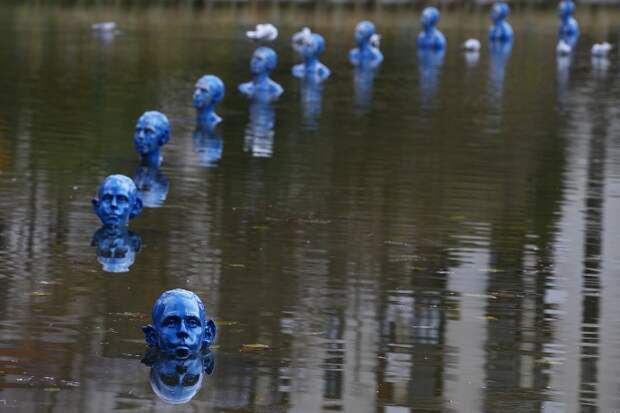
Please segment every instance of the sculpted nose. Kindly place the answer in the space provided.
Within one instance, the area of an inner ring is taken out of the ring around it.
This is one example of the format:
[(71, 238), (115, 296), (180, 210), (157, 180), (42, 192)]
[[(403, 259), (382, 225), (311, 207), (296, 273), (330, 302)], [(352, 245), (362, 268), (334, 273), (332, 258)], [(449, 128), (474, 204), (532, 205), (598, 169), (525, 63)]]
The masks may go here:
[(177, 334), (179, 338), (187, 338), (188, 336), (188, 332), (186, 327), (185, 322), (181, 322), (180, 325), (179, 330)]

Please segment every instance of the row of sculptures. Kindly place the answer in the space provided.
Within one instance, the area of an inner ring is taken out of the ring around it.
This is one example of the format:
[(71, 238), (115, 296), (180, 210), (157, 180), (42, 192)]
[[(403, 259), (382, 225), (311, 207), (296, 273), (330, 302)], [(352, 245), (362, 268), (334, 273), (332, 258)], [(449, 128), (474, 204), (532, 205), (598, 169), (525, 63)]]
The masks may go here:
[[(165, 201), (168, 190), (167, 180), (160, 174), (159, 169), (163, 159), (162, 148), (171, 139), (171, 127), (168, 118), (159, 111), (146, 111), (137, 121), (134, 137), (134, 145), (140, 159), (140, 164), (134, 178), (116, 174), (105, 178), (92, 202), (93, 209), (103, 224), (94, 234), (92, 244), (96, 246), (98, 260), (107, 272), (124, 272), (129, 270), (141, 245), (141, 237), (128, 230), (129, 221), (141, 214), (143, 207), (158, 207)], [(201, 387), (204, 375), (213, 372), (214, 360), (209, 348), (215, 339), (217, 329), (213, 320), (209, 319), (204, 304), (196, 294), (182, 289), (174, 289), (161, 294), (152, 308), (152, 324), (143, 327), (146, 342), (149, 348), (143, 360), (151, 369), (150, 380), (153, 390), (166, 403), (176, 404), (188, 402)], [(239, 91), (251, 99), (249, 135), (253, 152), (259, 156), (269, 150), (269, 144), (260, 143), (273, 128), (273, 113), (270, 105), (283, 93), (283, 88), (269, 77), (277, 63), (277, 54), (272, 48), (261, 46), (254, 51), (250, 64), (252, 80), (239, 85)], [(214, 111), (225, 95), (225, 85), (219, 77), (209, 74), (200, 78), (195, 85), (193, 104), (197, 111), (197, 128), (194, 137), (199, 139), (214, 138), (216, 126), (223, 120)], [(325, 42), (322, 36), (305, 28), (293, 36), (293, 46), (304, 61), (292, 68), (293, 75), (316, 87), (330, 76), (330, 69), (318, 60), (325, 47)], [(355, 35), (357, 47), (350, 51), (349, 60), (357, 70), (372, 73), (382, 62), (383, 56), (379, 48), (379, 37), (372, 22), (362, 21), (356, 26)], [(431, 6), (423, 11), (421, 19), (423, 30), (417, 38), (418, 49), (440, 53), (446, 48), (446, 39), (438, 29), (439, 11)], [(513, 31), (506, 19), (510, 10), (505, 3), (494, 4), (491, 14), (494, 23), (489, 32), (489, 42), (508, 44), (512, 43)], [(575, 7), (570, 0), (560, 2), (560, 41), (573, 47), (579, 34), (577, 22), (571, 17)], [(207, 145), (208, 161), (217, 161), (221, 155), (221, 141), (211, 139), (211, 144)], [(248, 37), (261, 38), (259, 27)], [(475, 42), (470, 42), (468, 49), (476, 49)], [(266, 37), (275, 37), (268, 27)]]

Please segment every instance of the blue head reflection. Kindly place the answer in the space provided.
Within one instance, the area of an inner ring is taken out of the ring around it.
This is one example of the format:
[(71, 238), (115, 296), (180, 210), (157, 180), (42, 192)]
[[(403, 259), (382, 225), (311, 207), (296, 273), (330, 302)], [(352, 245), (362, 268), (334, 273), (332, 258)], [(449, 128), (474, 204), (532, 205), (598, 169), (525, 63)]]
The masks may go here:
[(258, 99), (253, 99), (250, 105), (249, 112), (249, 121), (245, 131), (245, 139), (244, 150), (251, 153), (255, 157), (271, 157), (273, 152), (274, 131), (275, 121), (275, 111), (273, 106), (269, 101), (265, 101)]
[(574, 47), (578, 39), (580, 32), (578, 23), (573, 17), (576, 7), (574, 2), (570, 0), (562, 0), (558, 6), (558, 13), (560, 17), (559, 38), (572, 47)]
[(252, 81), (239, 85), (240, 92), (251, 98), (259, 98), (262, 100), (276, 100), (282, 94), (283, 90), (281, 86), (269, 78), (270, 72), (274, 70), (277, 64), (277, 54), (273, 49), (266, 47), (261, 47), (255, 50), (250, 63), (250, 67), (253, 78)]
[(503, 89), (506, 67), (511, 54), (512, 46), (512, 42), (494, 42), (489, 45), (490, 60), (489, 61), (489, 76), (491, 89), (489, 95), (494, 100), (492, 103), (495, 105), (499, 105), (503, 93)]
[(438, 9), (434, 7), (428, 7), (423, 10), (421, 17), (421, 22), (423, 29), (419, 34), (417, 38), (417, 46), (419, 50), (431, 50), (440, 51), (445, 50), (446, 44), (446, 40), (444, 36), (436, 27), (440, 18), (440, 14)]
[(135, 150), (139, 153), (141, 161), (144, 165), (159, 166), (162, 160), (161, 151), (161, 147), (165, 144), (169, 142), (171, 129), (168, 119), (163, 113), (156, 111), (147, 111), (139, 118), (135, 128), (134, 141)]
[(104, 225), (93, 234), (91, 245), (96, 247), (97, 260), (102, 266), (103, 271), (107, 272), (116, 273), (128, 272), (131, 265), (134, 263), (136, 254), (139, 252), (142, 242), (140, 237), (136, 234), (130, 231), (125, 227), (113, 227)]
[(509, 6), (505, 3), (499, 2), (492, 7), (491, 16), (493, 23), (489, 30), (489, 40), (492, 42), (511, 42), (513, 38), (513, 30), (510, 24), (506, 20), (510, 12)]
[(316, 33), (312, 33), (308, 30), (304, 30), (294, 36), (299, 43), (299, 51), (304, 60), (303, 64), (295, 65), (292, 70), (293, 75), (300, 78), (311, 78), (315, 81), (322, 81), (329, 77), (331, 72), (324, 64), (319, 61), (319, 56), (325, 51), (325, 41), (323, 37)]
[(212, 374), (215, 364), (214, 358), (212, 353), (208, 351), (194, 354), (186, 358), (181, 359), (167, 355), (151, 348), (145, 355), (142, 361), (145, 365), (151, 367), (150, 374), (150, 384), (155, 394), (163, 401), (169, 404), (175, 405), (189, 402), (197, 393), (201, 388), (204, 381), (204, 374), (208, 375)]
[(216, 333), (215, 323), (207, 318), (206, 311), (204, 305), (198, 296), (192, 292), (182, 289), (175, 289), (164, 292), (156, 301), (152, 310), (152, 320), (153, 324), (143, 327), (147, 344), (151, 347), (155, 347), (168, 354), (180, 358), (185, 358), (207, 348), (213, 343)]
[(143, 205), (138, 193), (135, 183), (129, 177), (122, 175), (111, 175), (105, 178), (100, 187), (96, 198), (92, 199), (92, 205), (95, 212), (105, 226), (127, 226), (130, 219), (133, 219), (141, 213)]
[(383, 60), (383, 55), (379, 48), (380, 37), (376, 32), (375, 25), (369, 21), (362, 21), (356, 26), (355, 33), (355, 40), (358, 47), (349, 51), (349, 61), (355, 66), (370, 68), (376, 68)]
[(194, 148), (198, 155), (199, 160), (202, 165), (208, 167), (212, 167), (217, 166), (222, 156), (223, 150), (223, 139), (211, 128), (206, 125), (198, 124), (193, 134)]
[(141, 165), (137, 169), (134, 176), (134, 182), (136, 186), (144, 207), (153, 208), (161, 207), (166, 200), (169, 189), (169, 182), (165, 175), (161, 172), (160, 168), (155, 166)]
[(420, 49), (417, 53), (419, 70), (419, 79), (422, 102), (422, 106), (426, 107), (429, 106), (437, 91), (439, 80), (439, 76), (445, 55), (445, 50)]
[(197, 122), (212, 127), (220, 123), (222, 119), (214, 111), (216, 105), (223, 100), (225, 92), (224, 84), (221, 79), (213, 75), (205, 75), (196, 82), (193, 98), (193, 104), (198, 113)]
[(319, 79), (304, 77), (301, 82), (301, 103), (304, 121), (304, 126), (310, 130), (314, 130), (318, 128), (319, 120), (322, 110), (322, 102), (323, 84)]

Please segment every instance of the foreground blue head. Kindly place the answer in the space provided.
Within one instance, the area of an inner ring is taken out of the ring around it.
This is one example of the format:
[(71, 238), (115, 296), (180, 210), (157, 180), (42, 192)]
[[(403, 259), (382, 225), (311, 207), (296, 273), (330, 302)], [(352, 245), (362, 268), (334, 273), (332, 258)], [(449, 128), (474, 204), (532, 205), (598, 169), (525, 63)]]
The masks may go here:
[(163, 352), (178, 358), (184, 358), (208, 348), (215, 339), (216, 331), (215, 323), (207, 318), (204, 304), (197, 295), (192, 292), (182, 289), (174, 289), (162, 293), (155, 303), (152, 310), (152, 320), (153, 324), (143, 327), (147, 344), (152, 347), (157, 347)]
[(508, 4), (501, 2), (499, 2), (494, 4), (491, 11), (491, 19), (496, 23), (502, 22), (503, 21), (507, 18), (510, 13), (510, 10)]
[(423, 11), (421, 17), (421, 23), (425, 31), (433, 28), (437, 25), (440, 18), (440, 13), (438, 9), (434, 7), (426, 7)]
[(193, 104), (196, 109), (201, 110), (216, 105), (222, 101), (224, 97), (225, 89), (224, 84), (219, 77), (212, 75), (204, 75), (195, 83), (195, 91), (193, 97)]
[(250, 65), (251, 73), (254, 75), (267, 74), (273, 70), (274, 70), (277, 64), (277, 56), (276, 52), (272, 49), (267, 47), (261, 47), (256, 49), (251, 59)]
[(156, 111), (147, 111), (139, 118), (135, 128), (134, 141), (135, 148), (142, 158), (147, 158), (155, 155), (159, 155), (160, 148), (170, 140), (170, 124), (168, 119), (163, 113)]
[(373, 35), (377, 32), (374, 24), (371, 22), (366, 20), (361, 22), (356, 26), (355, 33), (355, 40), (358, 46), (362, 46), (368, 43)]
[(213, 371), (214, 367), (214, 358), (212, 353), (208, 352), (204, 354), (195, 354), (183, 359), (167, 356), (158, 352), (151, 356), (148, 351), (143, 360), (143, 363), (151, 367), (150, 376), (150, 383), (153, 390), (158, 397), (166, 403), (175, 405), (189, 402), (197, 393), (200, 389), (204, 381), (204, 374), (210, 375)]
[(140, 214), (142, 210), (142, 202), (138, 195), (138, 192), (133, 180), (126, 176), (122, 175), (111, 175), (106, 178), (100, 187), (96, 198), (92, 199), (92, 204), (95, 212), (105, 226), (126, 226), (130, 219), (134, 218)]

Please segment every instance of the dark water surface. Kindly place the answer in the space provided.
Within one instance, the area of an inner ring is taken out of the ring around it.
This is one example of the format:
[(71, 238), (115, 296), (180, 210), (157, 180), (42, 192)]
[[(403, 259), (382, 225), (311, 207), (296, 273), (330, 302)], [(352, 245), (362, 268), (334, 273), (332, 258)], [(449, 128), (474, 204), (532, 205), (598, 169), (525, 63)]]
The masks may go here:
[[(73, 8), (25, 6), (0, 10), (0, 409), (19, 412), (114, 411), (288, 412), (620, 412), (620, 82), (617, 53), (605, 64), (591, 65), (588, 46), (594, 41), (618, 42), (618, 12), (580, 10), (583, 37), (572, 65), (556, 64), (554, 12), (518, 10), (512, 18), (518, 36), (510, 57), (490, 56), (485, 46), (478, 61), (467, 63), (457, 45), (470, 36), (484, 39), (488, 18), (480, 12), (445, 12), (442, 23), (450, 45), (442, 65), (420, 65), (413, 39), (419, 27), (417, 11), (295, 8)], [(146, 109), (160, 109), (172, 119), (173, 139), (165, 148), (160, 180), (167, 179), (170, 191), (162, 207), (147, 209), (130, 227), (143, 241), (128, 274), (104, 273), (90, 241), (99, 224), (89, 203), (103, 177), (111, 173), (135, 174), (137, 163), (131, 136), (138, 116)], [(177, 287), (192, 289), (204, 299), (219, 328), (214, 371), (191, 403), (174, 408), (160, 401), (149, 386), (149, 368), (140, 363), (145, 347), (140, 327), (149, 321), (151, 305), (161, 291)], [(275, 131), (251, 135), (249, 104), (235, 89), (249, 78), (248, 61), (254, 46), (243, 38), (243, 32), (261, 20), (279, 24), (280, 65), (273, 76), (286, 90), (275, 108)], [(228, 93), (221, 107), (222, 160), (207, 160), (208, 149), (194, 136), (193, 84), (205, 71), (223, 77)], [(322, 59), (333, 71), (321, 95), (304, 90), (289, 72), (295, 60), (288, 38), (304, 23), (326, 35), (327, 51)], [(357, 79), (346, 59), (355, 22), (364, 17), (374, 18), (383, 34), (385, 62), (374, 79)], [(91, 22), (116, 19), (122, 33), (112, 38), (94, 36)], [(269, 350), (253, 351), (247, 344), (269, 345)]]

